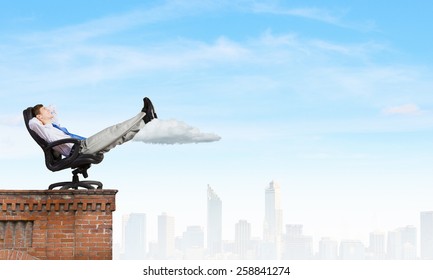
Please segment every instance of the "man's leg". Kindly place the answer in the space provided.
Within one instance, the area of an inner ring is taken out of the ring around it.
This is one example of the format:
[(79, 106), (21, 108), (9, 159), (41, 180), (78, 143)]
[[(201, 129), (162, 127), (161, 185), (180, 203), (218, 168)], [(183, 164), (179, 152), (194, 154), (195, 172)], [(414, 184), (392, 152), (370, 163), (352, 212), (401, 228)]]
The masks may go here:
[(134, 117), (130, 119), (120, 123), (107, 128), (90, 137), (83, 141), (81, 153), (84, 154), (94, 154), (100, 152), (104, 153), (108, 151), (116, 146), (121, 144), (132, 139), (139, 130), (144, 127), (145, 124), (143, 118), (146, 113), (141, 112)]

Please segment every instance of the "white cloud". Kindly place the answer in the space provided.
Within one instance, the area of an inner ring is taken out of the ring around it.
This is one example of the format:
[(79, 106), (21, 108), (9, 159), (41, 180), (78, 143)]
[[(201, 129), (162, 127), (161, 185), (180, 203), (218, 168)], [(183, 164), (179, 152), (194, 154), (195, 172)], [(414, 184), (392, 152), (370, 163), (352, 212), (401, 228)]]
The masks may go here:
[(6, 124), (0, 123), (0, 130), (3, 132), (0, 136), (0, 160), (8, 159), (27, 158), (36, 154), (40, 154), (43, 158), (43, 152), (32, 139), (26, 130), (23, 123), (21, 126), (14, 124)]
[(330, 13), (328, 10), (315, 8), (293, 8), (295, 9), (291, 9), (281, 12), (284, 14), (296, 16), (303, 17), (328, 23), (335, 24), (339, 23), (339, 17), (336, 16)]
[(201, 132), (198, 128), (193, 127), (181, 121), (173, 119), (168, 120), (154, 119), (149, 123), (134, 137), (133, 141), (139, 141), (147, 143), (156, 144), (181, 144), (198, 143), (219, 141), (221, 137), (213, 133), (205, 133)]
[(21, 114), (12, 114), (10, 115), (0, 115), (0, 125), (4, 125), (10, 127), (14, 127), (23, 125), (23, 118)]
[(385, 108), (382, 112), (387, 115), (418, 115), (422, 113), (422, 111), (417, 105), (413, 104), (405, 104), (403, 105)]
[(344, 16), (350, 12), (349, 10), (341, 9), (335, 9), (331, 10), (323, 8), (310, 7), (287, 8), (271, 3), (262, 3), (258, 4), (253, 4), (251, 10), (257, 13), (266, 13), (278, 15), (283, 15), (297, 17), (321, 22), (337, 26), (344, 28), (349, 28), (357, 30), (368, 31), (375, 30), (377, 25), (372, 21), (356, 22), (349, 22), (344, 20)]

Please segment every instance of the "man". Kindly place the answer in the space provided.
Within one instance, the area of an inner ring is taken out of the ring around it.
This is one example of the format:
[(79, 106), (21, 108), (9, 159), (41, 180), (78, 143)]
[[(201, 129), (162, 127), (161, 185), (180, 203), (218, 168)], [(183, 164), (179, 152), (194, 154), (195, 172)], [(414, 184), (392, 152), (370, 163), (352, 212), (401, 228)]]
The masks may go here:
[[(90, 154), (103, 153), (107, 152), (116, 146), (128, 141), (132, 139), (144, 126), (153, 119), (157, 117), (152, 103), (149, 98), (145, 97), (143, 100), (144, 104), (142, 110), (134, 117), (118, 124), (109, 127), (87, 138), (82, 137), (71, 133), (64, 128), (58, 126), (52, 123), (54, 117), (49, 109), (40, 104), (33, 106), (33, 113), (34, 117), (29, 122), (29, 127), (34, 131), (42, 138), (49, 143), (58, 140), (68, 138), (76, 138), (81, 140), (80, 154)], [(70, 155), (73, 144), (71, 143), (65, 143), (54, 147), (53, 149), (66, 157)]]

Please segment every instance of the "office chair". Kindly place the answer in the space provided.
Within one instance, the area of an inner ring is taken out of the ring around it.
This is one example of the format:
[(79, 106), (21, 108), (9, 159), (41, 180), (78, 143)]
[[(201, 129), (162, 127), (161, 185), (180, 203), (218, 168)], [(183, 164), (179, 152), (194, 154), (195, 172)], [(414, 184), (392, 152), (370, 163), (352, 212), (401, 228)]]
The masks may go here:
[[(29, 127), (29, 120), (34, 117), (32, 107), (29, 107), (23, 111), (24, 121), (27, 129), (31, 136), (42, 149), (44, 153), (46, 167), (53, 172), (69, 168), (73, 169), (72, 174), (73, 174), (72, 181), (53, 183), (47, 189), (52, 190), (60, 186), (60, 190), (77, 189), (80, 187), (87, 189), (102, 189), (103, 184), (98, 181), (80, 181), (78, 174), (82, 174), (84, 178), (88, 177), (87, 171), (91, 166), (91, 164), (97, 164), (101, 162), (104, 157), (102, 153), (98, 154), (79, 154), (81, 140), (70, 138), (63, 139), (49, 143), (43, 139)], [(56, 146), (64, 143), (72, 143), (73, 144), (71, 155), (67, 157), (61, 157), (63, 156), (52, 148)]]

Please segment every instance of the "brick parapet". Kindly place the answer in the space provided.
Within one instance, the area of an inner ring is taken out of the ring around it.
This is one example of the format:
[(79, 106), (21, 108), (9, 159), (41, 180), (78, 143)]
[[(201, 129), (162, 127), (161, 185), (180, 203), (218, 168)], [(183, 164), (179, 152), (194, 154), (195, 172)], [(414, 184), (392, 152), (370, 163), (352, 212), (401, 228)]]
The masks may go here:
[(48, 191), (48, 190), (39, 191), (35, 190), (25, 191), (19, 190), (15, 191), (7, 190), (0, 190), (0, 211), (4, 212), (7, 211), (19, 212), (34, 211), (75, 211), (79, 210), (88, 211), (115, 211), (115, 195), (118, 190), (87, 190), (83, 191), (79, 190)]
[(0, 250), (14, 250), (28, 254), (35, 258), (42, 259), (112, 259), (112, 212), (116, 210), (115, 201), (116, 190), (0, 190)]

